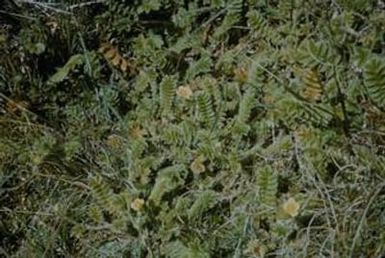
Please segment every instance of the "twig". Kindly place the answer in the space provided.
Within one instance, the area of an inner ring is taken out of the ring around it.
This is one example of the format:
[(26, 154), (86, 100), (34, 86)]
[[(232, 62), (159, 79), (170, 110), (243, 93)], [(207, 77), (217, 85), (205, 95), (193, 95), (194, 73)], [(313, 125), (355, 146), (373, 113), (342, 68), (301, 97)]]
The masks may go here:
[(52, 213), (45, 212), (41, 212), (37, 211), (37, 212), (25, 210), (16, 210), (5, 207), (1, 209), (0, 208), (0, 213), (9, 213), (26, 214), (32, 215), (45, 216), (56, 216), (56, 214)]
[(339, 74), (334, 66), (333, 65), (333, 70), (335, 75), (336, 75), (337, 96), (341, 106), (343, 117), (342, 124), (344, 133), (348, 138), (350, 134), (350, 121), (347, 112), (345, 103), (345, 99), (346, 99), (345, 95), (342, 91), (341, 86), (341, 81), (339, 75)]
[(72, 15), (72, 13), (58, 8), (53, 7), (52, 8), (53, 4), (49, 3), (33, 1), (34, 0), (19, 0), (18, 3), (22, 3), (34, 5), (41, 8), (53, 11), (59, 13), (70, 15)]
[(7, 15), (16, 17), (21, 18), (27, 19), (33, 21), (37, 20), (37, 19), (30, 17), (22, 15), (16, 13), (8, 12), (1, 10), (0, 9), (0, 13), (5, 14)]
[(376, 198), (380, 193), (385, 186), (385, 183), (383, 183), (379, 185), (377, 189), (374, 193), (369, 200), (367, 205), (363, 213), (357, 228), (350, 250), (350, 256), (348, 257), (354, 257), (354, 250), (361, 232), (362, 226), (363, 228), (364, 221), (366, 217), (369, 210), (369, 209)]
[(106, 2), (106, 0), (93, 0), (95, 1), (91, 1), (78, 4), (70, 5), (72, 6), (67, 7), (67, 10), (71, 10), (72, 11), (74, 9), (81, 8), (92, 5), (97, 4), (102, 4)]

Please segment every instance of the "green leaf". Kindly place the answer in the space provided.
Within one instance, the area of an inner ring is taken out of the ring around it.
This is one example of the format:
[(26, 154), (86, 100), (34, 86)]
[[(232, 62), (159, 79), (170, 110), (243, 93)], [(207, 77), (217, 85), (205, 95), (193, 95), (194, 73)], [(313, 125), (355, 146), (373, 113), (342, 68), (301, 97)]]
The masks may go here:
[(198, 195), (198, 197), (191, 207), (188, 212), (188, 217), (193, 220), (198, 218), (206, 211), (213, 207), (217, 202), (216, 192), (208, 190), (203, 192)]
[(149, 199), (153, 201), (156, 205), (159, 205), (162, 198), (164, 194), (171, 191), (175, 189), (179, 186), (183, 184), (184, 180), (182, 179), (181, 174), (184, 170), (183, 166), (177, 165), (165, 168), (159, 172), (154, 186), (149, 197)]
[(53, 83), (57, 83), (63, 81), (74, 68), (78, 65), (82, 64), (84, 61), (84, 56), (80, 54), (78, 54), (70, 57), (70, 58), (64, 66), (58, 69), (56, 73), (50, 77), (49, 82)]

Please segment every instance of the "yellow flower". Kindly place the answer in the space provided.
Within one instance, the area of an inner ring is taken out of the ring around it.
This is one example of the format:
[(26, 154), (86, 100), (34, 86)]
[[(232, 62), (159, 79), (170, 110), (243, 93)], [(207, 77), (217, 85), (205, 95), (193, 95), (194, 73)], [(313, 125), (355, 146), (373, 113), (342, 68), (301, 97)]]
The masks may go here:
[(182, 86), (178, 87), (177, 91), (176, 92), (177, 95), (182, 98), (186, 99), (190, 99), (192, 95), (192, 93), (193, 93), (191, 89), (188, 85), (186, 86)]
[(284, 212), (292, 217), (296, 217), (298, 215), (300, 207), (299, 203), (293, 198), (289, 198), (283, 205), (283, 210)]
[(131, 208), (132, 209), (138, 212), (143, 210), (145, 201), (144, 200), (140, 198), (136, 198), (131, 204), (130, 206)]
[(204, 157), (200, 156), (197, 158), (191, 163), (190, 168), (194, 173), (199, 174), (204, 172), (205, 171), (205, 167), (203, 163), (204, 161)]

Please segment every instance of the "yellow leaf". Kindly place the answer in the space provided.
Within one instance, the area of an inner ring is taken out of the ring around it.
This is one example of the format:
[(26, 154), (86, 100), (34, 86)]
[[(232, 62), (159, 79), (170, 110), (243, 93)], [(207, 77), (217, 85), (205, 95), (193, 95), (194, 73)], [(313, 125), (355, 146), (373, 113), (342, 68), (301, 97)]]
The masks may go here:
[(110, 49), (106, 52), (105, 52), (104, 56), (107, 60), (111, 60), (116, 57), (118, 56), (118, 54), (116, 50), (117, 49), (112, 48)]
[(136, 125), (132, 127), (129, 131), (129, 136), (135, 139), (142, 139), (145, 134), (146, 136), (146, 131), (139, 126), (140, 125)]
[(235, 79), (240, 82), (243, 83), (245, 83), (248, 79), (248, 72), (247, 68), (243, 67), (238, 67), (240, 68), (236, 68), (233, 70)]
[(120, 67), (121, 71), (127, 71), (127, 69), (129, 66), (129, 65), (127, 61), (128, 60), (122, 59), (121, 62)]
[(320, 77), (319, 71), (314, 69), (304, 69), (300, 70), (297, 70), (302, 81), (304, 85), (303, 84), (304, 87), (302, 92), (302, 96), (307, 99), (307, 100), (316, 102), (321, 100), (322, 99), (323, 91), (323, 86)]
[(111, 61), (111, 63), (115, 66), (119, 66), (120, 63), (122, 59), (119, 55), (116, 55)]

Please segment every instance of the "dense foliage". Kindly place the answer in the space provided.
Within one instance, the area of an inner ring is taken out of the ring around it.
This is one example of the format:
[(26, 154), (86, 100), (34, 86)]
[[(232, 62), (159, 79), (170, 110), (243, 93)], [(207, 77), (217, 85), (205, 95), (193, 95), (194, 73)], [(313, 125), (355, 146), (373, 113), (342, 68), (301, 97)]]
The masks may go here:
[(385, 5), (381, 0), (110, 0), (89, 1), (7, 1), (0, 8), (0, 242), (0, 256), (11, 257), (377, 257), (385, 254)]

